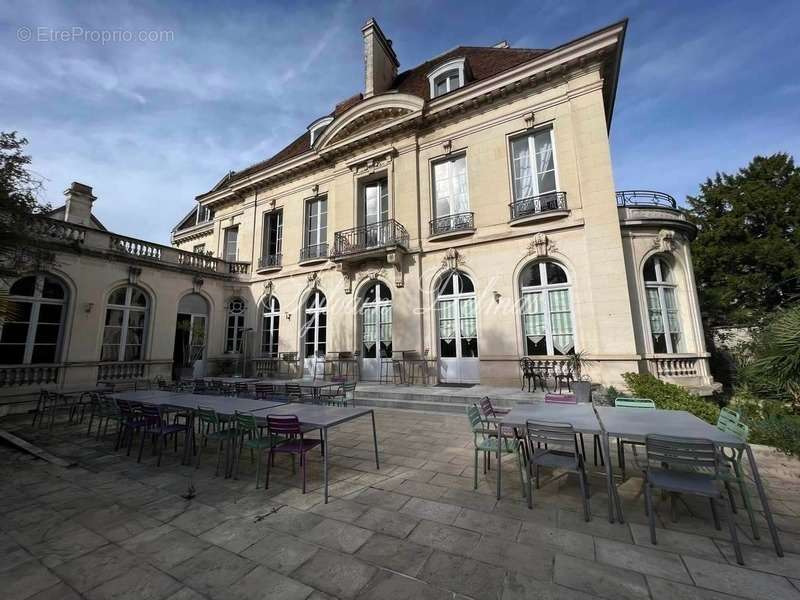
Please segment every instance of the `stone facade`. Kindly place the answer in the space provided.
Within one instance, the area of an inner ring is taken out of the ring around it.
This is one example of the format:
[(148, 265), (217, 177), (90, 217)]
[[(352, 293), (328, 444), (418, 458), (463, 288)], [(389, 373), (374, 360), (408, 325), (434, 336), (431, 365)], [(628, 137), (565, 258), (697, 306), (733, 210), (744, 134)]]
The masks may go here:
[[(164, 373), (171, 369), (178, 302), (203, 278), (199, 293), (209, 302), (206, 360), (225, 359), (230, 298), (244, 299), (245, 354), (254, 358), (275, 347), (263, 344), (265, 298), (279, 300), (278, 352), (310, 353), (308, 348), (365, 353), (369, 327), (365, 327), (364, 294), (379, 281), (391, 294), (391, 349), (429, 353), (442, 380), (504, 384), (519, 382), (519, 358), (530, 353), (529, 338), (538, 325), (523, 324), (521, 273), (532, 264), (549, 261), (563, 268), (572, 345), (591, 360), (586, 373), (596, 383), (620, 386), (623, 372), (646, 370), (696, 388), (711, 384), (689, 248), (694, 231), (666, 195), (615, 192), (608, 137), (625, 23), (616, 24), (501, 71), (474, 81), (434, 99), (392, 89), (381, 94), (394, 52), (373, 20), (364, 27), (367, 93), (333, 117), (305, 151), (228, 175), (211, 191), (196, 198), (202, 219), (191, 215), (172, 232), (177, 263), (166, 269), (163, 260), (60, 249), (57, 269), (71, 289), (61, 363), (96, 363), (108, 290), (127, 279), (132, 265), (142, 265), (136, 283), (149, 291), (153, 303), (144, 357)], [(541, 204), (516, 213), (512, 140), (550, 130), (557, 191), (541, 196)], [(667, 354), (654, 346), (644, 274), (645, 262), (657, 255), (670, 268), (669, 319), (677, 319), (680, 331)], [(456, 157), (465, 165), (468, 211), (437, 221), (433, 169), (438, 162)], [(442, 323), (442, 283), (455, 271), (467, 277), (474, 287), (473, 299), (457, 298), (461, 320), (456, 327), (465, 346), (456, 350), (456, 362), (446, 360), (441, 334), (456, 335)], [(308, 346), (308, 299), (321, 291), (327, 300), (326, 344)], [(378, 225), (365, 212), (366, 189), (380, 179), (379, 193), (387, 197)], [(311, 201), (326, 199), (327, 229), (309, 238)], [(280, 211), (281, 241), (276, 250), (268, 221)], [(564, 356), (533, 354), (535, 361), (559, 361)], [(548, 335), (556, 339), (555, 317), (548, 313)], [(311, 241), (328, 247), (309, 252)], [(91, 379), (90, 369), (76, 378)]]

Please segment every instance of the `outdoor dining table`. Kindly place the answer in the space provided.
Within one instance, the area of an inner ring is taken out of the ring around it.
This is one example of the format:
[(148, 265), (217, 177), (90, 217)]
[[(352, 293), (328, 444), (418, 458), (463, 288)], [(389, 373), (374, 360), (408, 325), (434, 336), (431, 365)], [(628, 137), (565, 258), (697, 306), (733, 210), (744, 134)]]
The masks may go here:
[(259, 378), (252, 378), (238, 377), (232, 376), (234, 377), (205, 377), (204, 379), (207, 381), (215, 381), (220, 382), (224, 384), (233, 385), (237, 383), (254, 383), (262, 380)]
[(257, 383), (266, 383), (275, 386), (297, 385), (303, 388), (311, 389), (312, 395), (315, 400), (319, 398), (321, 390), (342, 385), (343, 382), (326, 380), (304, 379), (270, 379), (266, 380), (258, 380)]
[(328, 471), (329, 456), (328, 433), (329, 429), (361, 417), (369, 415), (371, 419), (376, 469), (380, 469), (374, 411), (368, 408), (352, 408), (330, 407), (297, 403), (290, 403), (281, 406), (256, 410), (251, 413), (258, 419), (262, 418), (266, 420), (267, 415), (296, 415), (301, 426), (320, 430), (322, 435), (323, 463), (324, 503), (328, 503), (329, 476)]
[[(595, 407), (605, 434), (606, 462), (609, 472), (614, 472), (608, 452), (608, 438), (613, 436), (624, 440), (644, 443), (646, 436), (651, 434), (708, 440), (721, 448), (726, 447), (745, 451), (764, 512), (775, 549), (778, 556), (783, 556), (783, 551), (765, 491), (752, 450), (748, 444), (736, 436), (719, 429), (688, 412), (675, 410), (651, 410), (604, 407)], [(621, 502), (616, 488), (612, 481), (613, 497), (620, 523), (624, 519)]]
[[(506, 414), (494, 420), (498, 426), (498, 434), (501, 427), (511, 427), (525, 431), (527, 420), (541, 421), (571, 425), (576, 433), (584, 433), (599, 436), (603, 445), (604, 456), (609, 457), (608, 440), (603, 433), (602, 427), (592, 404), (584, 403), (571, 405), (559, 404), (533, 403), (517, 405)], [(613, 498), (616, 491), (613, 485), (612, 472), (610, 465), (611, 461), (607, 459), (605, 463), (608, 497)], [(497, 500), (501, 495), (501, 452), (502, 444), (497, 443)], [(609, 501), (609, 523), (614, 521), (613, 501)]]

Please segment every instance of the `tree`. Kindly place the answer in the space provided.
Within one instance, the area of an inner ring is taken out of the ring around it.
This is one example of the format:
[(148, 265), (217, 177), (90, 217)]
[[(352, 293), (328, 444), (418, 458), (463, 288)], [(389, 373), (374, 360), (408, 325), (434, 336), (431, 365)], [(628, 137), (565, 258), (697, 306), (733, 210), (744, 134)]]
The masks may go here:
[(6, 248), (18, 246), (27, 240), (30, 220), (33, 215), (46, 211), (49, 207), (39, 204), (38, 196), (42, 189), (42, 182), (30, 172), (31, 157), (24, 153), (24, 148), (28, 142), (27, 138), (17, 138), (17, 132), (0, 132), (0, 245)]
[(767, 157), (757, 156), (736, 174), (719, 173), (701, 185), (699, 195), (688, 198), (687, 218), (698, 227), (698, 235), (692, 245), (696, 280), (703, 314), (709, 325), (759, 325), (774, 311), (800, 298), (800, 172), (791, 156), (785, 153), (778, 153)]

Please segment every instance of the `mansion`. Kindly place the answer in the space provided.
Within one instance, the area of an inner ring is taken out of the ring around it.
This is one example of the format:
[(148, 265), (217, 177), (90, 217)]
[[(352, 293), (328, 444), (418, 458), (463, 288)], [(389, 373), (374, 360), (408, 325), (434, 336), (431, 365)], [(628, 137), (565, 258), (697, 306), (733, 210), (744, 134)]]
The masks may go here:
[(438, 383), (520, 385), (519, 358), (552, 364), (580, 351), (589, 361), (583, 372), (596, 384), (622, 386), (622, 372), (645, 372), (702, 391), (712, 387), (689, 245), (696, 232), (666, 192), (615, 190), (609, 139), (627, 21), (620, 22), (550, 49), (516, 49), (503, 42), (490, 47), (459, 46), (402, 72), (396, 50), (373, 18), (363, 26), (364, 89), (336, 103), (273, 157), (226, 175), (210, 190), (198, 196), (189, 214), (173, 229), (170, 247), (109, 233), (92, 215), (92, 188), (75, 182), (66, 192), (66, 205), (35, 225), (52, 261), (29, 261), (5, 285), (22, 312), (0, 332), (0, 397), (47, 384), (73, 384), (119, 379), (175, 375), (179, 366), (193, 365), (194, 374), (253, 373), (259, 359), (294, 353), (306, 373), (314, 372), (316, 358), (338, 352), (354, 353), (362, 380), (379, 380), (383, 358), (404, 350), (428, 357)]

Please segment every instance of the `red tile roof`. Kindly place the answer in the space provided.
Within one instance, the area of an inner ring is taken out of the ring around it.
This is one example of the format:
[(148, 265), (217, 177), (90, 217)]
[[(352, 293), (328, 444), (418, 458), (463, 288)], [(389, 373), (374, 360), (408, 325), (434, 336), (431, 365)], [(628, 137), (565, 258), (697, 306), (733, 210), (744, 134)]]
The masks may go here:
[[(473, 83), (489, 78), (546, 53), (544, 49), (526, 49), (460, 46), (399, 74), (393, 83), (391, 90), (417, 96), (426, 100), (430, 99), (429, 86), (427, 75), (438, 66), (455, 58), (465, 58), (465, 88)], [(250, 166), (231, 175), (230, 181), (234, 181), (255, 172), (278, 164), (310, 151), (310, 133), (305, 132), (287, 146), (268, 159)], [(344, 100), (336, 105), (331, 115), (337, 117), (362, 101), (362, 94), (357, 94)]]

